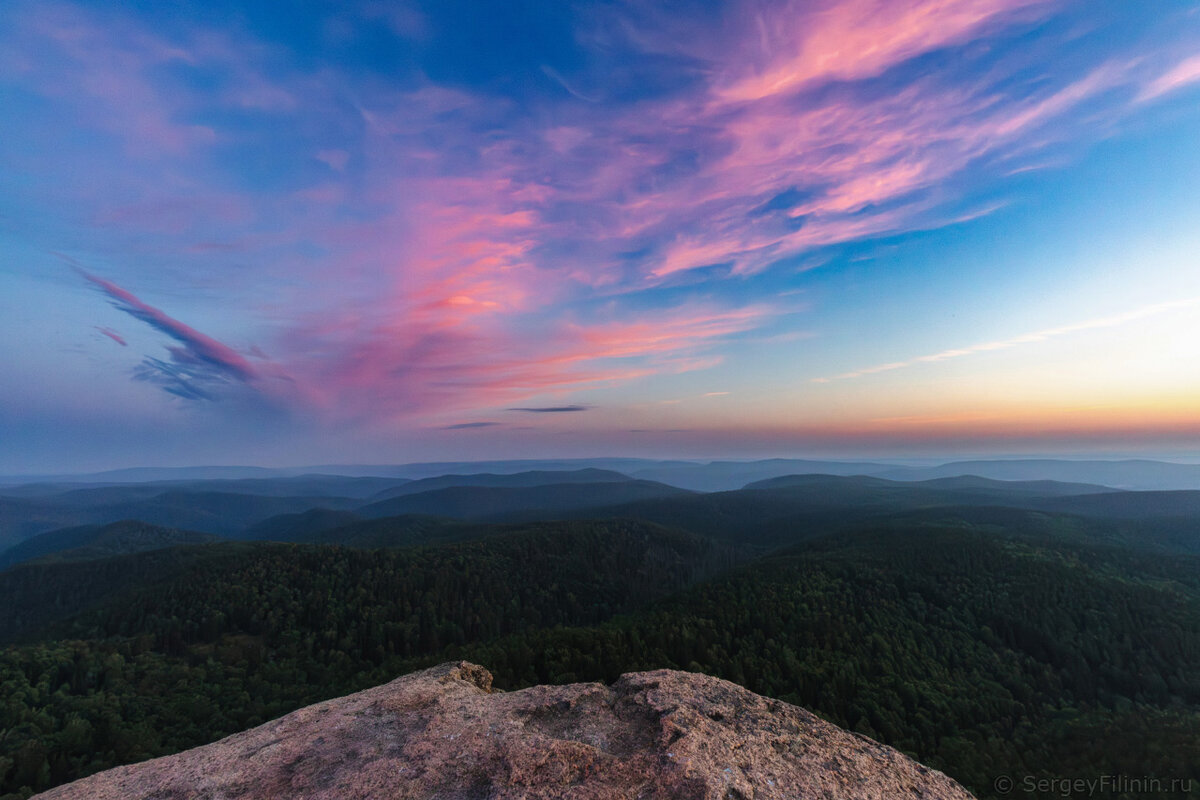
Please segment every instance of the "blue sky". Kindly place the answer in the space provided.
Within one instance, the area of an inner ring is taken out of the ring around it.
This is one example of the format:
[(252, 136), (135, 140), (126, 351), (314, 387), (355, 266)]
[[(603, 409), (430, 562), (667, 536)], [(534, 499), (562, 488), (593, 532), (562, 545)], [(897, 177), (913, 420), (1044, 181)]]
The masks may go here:
[(1200, 8), (1196, 4), (1014, 0), (672, 3), (24, 3), (0, 8), (0, 335), (2, 472), (67, 471), (144, 464), (353, 462), (616, 454), (713, 457), (1107, 453), (1199, 454), (1200, 246)]

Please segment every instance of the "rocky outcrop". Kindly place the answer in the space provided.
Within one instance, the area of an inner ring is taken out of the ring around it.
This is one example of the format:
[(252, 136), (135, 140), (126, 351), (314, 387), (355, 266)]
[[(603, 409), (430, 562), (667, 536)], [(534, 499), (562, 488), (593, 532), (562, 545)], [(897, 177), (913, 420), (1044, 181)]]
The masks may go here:
[(248, 800), (261, 798), (499, 800), (527, 798), (735, 800), (739, 799), (820, 800), (966, 800), (972, 796), (951, 779), (869, 739), (845, 731), (797, 707), (759, 696), (734, 684), (704, 675), (663, 670), (625, 675), (610, 687), (594, 683), (536, 687), (508, 693), (491, 690), (492, 676), (482, 667), (461, 661), (414, 673), (370, 690), (307, 707), (259, 727), (183, 753), (106, 771), (38, 795), (47, 800)]

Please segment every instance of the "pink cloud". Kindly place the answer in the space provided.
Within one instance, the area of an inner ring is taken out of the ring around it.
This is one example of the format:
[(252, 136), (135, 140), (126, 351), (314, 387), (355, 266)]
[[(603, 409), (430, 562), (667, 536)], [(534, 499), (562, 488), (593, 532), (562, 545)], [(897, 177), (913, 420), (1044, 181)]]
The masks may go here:
[(1003, 21), (1018, 11), (1049, 4), (1047, 0), (919, 0), (915, 2), (894, 2), (890, 0), (827, 0), (823, 2), (790, 2), (779, 5), (758, 17), (761, 35), (748, 60), (765, 64), (751, 74), (729, 79), (717, 89), (716, 96), (724, 102), (755, 101), (792, 91), (814, 81), (859, 79), (879, 74), (890, 67), (921, 54), (970, 39), (989, 24)]
[(1154, 99), (1200, 81), (1200, 54), (1183, 60), (1150, 82), (1144, 88), (1139, 97), (1140, 101)]
[[(931, 77), (919, 78), (893, 94), (876, 96), (841, 90), (822, 100), (775, 95), (739, 103), (735, 109), (710, 101), (667, 109), (662, 115), (682, 125), (685, 118), (726, 143), (723, 152), (679, 184), (629, 200), (626, 209), (646, 222), (642, 230), (672, 231), (650, 271), (659, 278), (710, 264), (732, 262), (735, 273), (755, 272), (780, 259), (817, 247), (897, 231), (936, 227), (960, 216), (936, 210), (939, 202), (949, 198), (945, 188), (986, 158), (1014, 159), (1034, 154), (1049, 141), (1073, 137), (1086, 127), (1087, 115), (1066, 116), (1084, 103), (1136, 80), (1128, 68), (1106, 63), (1064, 87), (1000, 105), (988, 85), (975, 90), (946, 85)], [(796, 200), (772, 213), (756, 213), (766, 202), (795, 192)], [(1047, 133), (1051, 121), (1060, 127)]]
[(382, 325), (368, 326), (360, 319), (325, 320), (321, 328), (292, 334), (294, 345), (286, 360), (287, 369), (306, 390), (315, 410), (324, 415), (345, 419), (387, 419), (444, 410), (505, 406), (526, 397), (648, 377), (656, 373), (706, 368), (716, 363), (707, 351), (727, 337), (751, 329), (776, 311), (765, 306), (728, 312), (693, 307), (670, 312), (654, 323), (636, 320), (598, 324), (566, 323), (520, 334), (464, 316), (431, 314), (429, 308)]
[[(626, 299), (664, 285), (719, 280), (696, 269), (727, 263), (737, 281), (820, 247), (966, 220), (957, 185), (1001, 162), (1011, 174), (1048, 142), (1078, 138), (1089, 127), (1091, 103), (1107, 99), (1106, 117), (1120, 116), (1145, 73), (1133, 60), (1093, 65), (1031, 86), (1014, 78), (1031, 65), (1016, 56), (966, 80), (950, 66), (902, 75), (905, 62), (1054, 12), (1056, 4), (1029, 0), (855, 0), (744, 7), (747, 23), (683, 39), (627, 30), (631, 40), (648, 50), (685, 46), (698, 76), (679, 90), (620, 105), (574, 102), (546, 113), (524, 113), (506, 99), (426, 82), (416, 88), (357, 82), (327, 66), (318, 74), (279, 68), (269, 47), (236, 33), (193, 32), (174, 41), (134, 25), (61, 6), (29, 24), (29, 37), (50, 45), (22, 49), (8, 61), (32, 66), (19, 79), (78, 114), (80, 127), (106, 131), (118, 141), (110, 168), (102, 160), (70, 206), (86, 209), (110, 249), (147, 257), (141, 269), (188, 258), (177, 270), (191, 285), (207, 279), (215, 297), (241, 296), (228, 313), (265, 321), (294, 408), (330, 418), (388, 420), (445, 409), (497, 407), (524, 397), (714, 365), (720, 344), (776, 318), (778, 307), (735, 299), (678, 300), (675, 309)], [(175, 340), (174, 364), (199, 361), (237, 382), (254, 383), (271, 369), (145, 304), (115, 284), (89, 276), (119, 307)], [(264, 142), (243, 131), (195, 125), (232, 108), (270, 115), (269, 131), (295, 131), (297, 160), (313, 170), (311, 180), (287, 181), (287, 188), (230, 187)], [(224, 78), (212, 94), (162, 79), (163, 67), (184, 65)], [(1146, 84), (1160, 93), (1195, 78), (1187, 60)], [(244, 157), (214, 169), (214, 141)]]
[(25, 62), (38, 65), (31, 75), (42, 92), (56, 97), (73, 97), (76, 109), (85, 113), (87, 123), (124, 139), (126, 158), (142, 158), (175, 155), (213, 142), (217, 136), (212, 128), (180, 119), (179, 96), (174, 100), (158, 91), (147, 75), (152, 68), (173, 63), (190, 63), (193, 59), (187, 51), (169, 43), (141, 27), (123, 22), (120, 18), (97, 19), (70, 5), (44, 4), (24, 20), (25, 35), (9, 42), (23, 52)]
[(98, 326), (94, 326), (96, 330), (105, 336), (123, 347), (129, 346), (128, 345), (127, 341), (118, 333), (110, 328)]

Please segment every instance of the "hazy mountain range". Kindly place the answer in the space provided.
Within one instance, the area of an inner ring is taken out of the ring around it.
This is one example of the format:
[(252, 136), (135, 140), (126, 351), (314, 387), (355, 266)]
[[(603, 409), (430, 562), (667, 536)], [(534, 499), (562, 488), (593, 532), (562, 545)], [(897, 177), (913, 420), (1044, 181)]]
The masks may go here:
[[(0, 566), (67, 551), (79, 557), (198, 542), (211, 538), (391, 546), (464, 537), (470, 526), (561, 518), (633, 518), (710, 535), (741, 529), (740, 544), (765, 549), (797, 538), (799, 530), (816, 532), (881, 515), (932, 509), (1000, 506), (1120, 521), (1126, 533), (1149, 518), (1158, 522), (1144, 534), (1190, 550), (1189, 520), (1200, 517), (1200, 491), (1184, 489), (1133, 491), (1113, 485), (1184, 485), (1197, 466), (1151, 462), (990, 461), (903, 468), (868, 462), (771, 461), (690, 463), (607, 459), (604, 463), (619, 461), (633, 474), (570, 462), (571, 469), (548, 469), (554, 462), (533, 462), (542, 469), (504, 472), (531, 462), (486, 462), (493, 471), (454, 473), (418, 478), (310, 473), (245, 477), (237, 467), (228, 470), (239, 477), (215, 477), (221, 470), (182, 470), (165, 480), (162, 471), (124, 471), (123, 477), (154, 475), (156, 480), (108, 482), (77, 480), (14, 485), (0, 491)], [(1066, 479), (1088, 476), (1110, 478), (1108, 485)], [(715, 487), (736, 483), (737, 489), (695, 490), (699, 484)], [(982, 476), (989, 471), (1007, 476), (1003, 479)], [(882, 471), (876, 476), (860, 474), (869, 468)], [(942, 478), (958, 469), (973, 471)]]
[(327, 494), (358, 497), (386, 490), (409, 480), (437, 478), (444, 485), (467, 485), (445, 482), (448, 478), (515, 473), (606, 471), (699, 491), (716, 491), (740, 488), (750, 482), (792, 474), (865, 475), (905, 481), (972, 475), (1008, 481), (1050, 480), (1096, 484), (1123, 489), (1200, 489), (1200, 464), (1137, 459), (1117, 460), (1013, 459), (953, 461), (935, 465), (914, 465), (882, 462), (792, 459), (694, 461), (617, 458), (418, 463), (397, 465), (329, 465), (282, 468), (230, 466), (163, 468), (137, 468), (85, 474), (0, 476), (2, 494), (23, 496), (61, 491), (62, 487), (84, 488), (132, 483), (160, 485), (170, 483), (226, 491), (246, 491), (257, 494)]

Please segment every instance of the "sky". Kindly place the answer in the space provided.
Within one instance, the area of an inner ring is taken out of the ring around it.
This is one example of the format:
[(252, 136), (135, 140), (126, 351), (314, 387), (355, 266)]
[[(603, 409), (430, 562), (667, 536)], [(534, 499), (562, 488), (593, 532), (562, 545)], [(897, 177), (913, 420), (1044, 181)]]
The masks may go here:
[(7, 0), (0, 16), (0, 472), (70, 472), (140, 465), (379, 463), (453, 459), (631, 455), (677, 457), (911, 457), (1040, 454), (1200, 454), (1200, 2), (1106, 0), (842, 0), (402, 2), (34, 2)]

